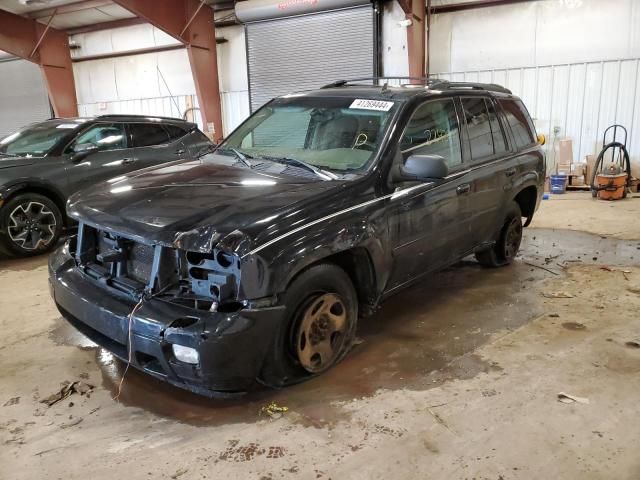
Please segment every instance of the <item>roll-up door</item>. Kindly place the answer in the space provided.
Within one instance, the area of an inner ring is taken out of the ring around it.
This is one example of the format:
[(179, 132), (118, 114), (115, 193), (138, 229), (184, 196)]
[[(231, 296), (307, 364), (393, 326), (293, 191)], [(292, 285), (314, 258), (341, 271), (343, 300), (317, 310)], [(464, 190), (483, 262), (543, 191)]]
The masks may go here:
[(40, 69), (37, 65), (25, 60), (8, 60), (0, 62), (0, 113), (0, 138), (7, 136), (21, 127), (28, 124), (45, 120), (51, 117), (51, 110), (47, 93)]
[(372, 76), (374, 71), (374, 11), (371, 4), (351, 8), (269, 20), (246, 24), (251, 111), (255, 110), (274, 97), (301, 90), (313, 89), (336, 80)]

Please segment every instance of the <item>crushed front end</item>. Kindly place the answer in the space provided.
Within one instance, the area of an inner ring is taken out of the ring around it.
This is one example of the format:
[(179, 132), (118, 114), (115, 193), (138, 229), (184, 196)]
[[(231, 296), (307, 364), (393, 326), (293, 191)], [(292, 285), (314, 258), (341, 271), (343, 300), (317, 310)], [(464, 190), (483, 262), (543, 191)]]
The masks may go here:
[(262, 301), (260, 306), (241, 298), (241, 260), (236, 254), (214, 248), (208, 253), (186, 251), (168, 246), (143, 242), (137, 239), (81, 223), (78, 234), (52, 254), (49, 261), (51, 293), (60, 312), (71, 324), (97, 344), (121, 359), (156, 377), (199, 394), (222, 395), (245, 391), (251, 388), (259, 374), (266, 351), (271, 345), (284, 309)]

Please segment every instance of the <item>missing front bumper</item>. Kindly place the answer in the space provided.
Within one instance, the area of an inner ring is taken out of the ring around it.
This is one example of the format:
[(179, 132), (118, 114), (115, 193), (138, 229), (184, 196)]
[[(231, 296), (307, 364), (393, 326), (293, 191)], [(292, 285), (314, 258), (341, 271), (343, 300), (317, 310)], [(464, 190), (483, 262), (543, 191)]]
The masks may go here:
[[(285, 307), (273, 307), (261, 309), (247, 309), (231, 313), (205, 312), (154, 298), (143, 301), (131, 317), (131, 340), (129, 344), (129, 317), (136, 304), (130, 297), (113, 292), (80, 271), (63, 246), (50, 257), (50, 282), (52, 295), (61, 314), (75, 327), (97, 344), (126, 362), (131, 348), (132, 366), (164, 381), (199, 394), (214, 396), (223, 396), (248, 390), (255, 386), (267, 349), (271, 346)], [(179, 344), (198, 350), (200, 362), (194, 365), (178, 361), (172, 353), (172, 344)]]

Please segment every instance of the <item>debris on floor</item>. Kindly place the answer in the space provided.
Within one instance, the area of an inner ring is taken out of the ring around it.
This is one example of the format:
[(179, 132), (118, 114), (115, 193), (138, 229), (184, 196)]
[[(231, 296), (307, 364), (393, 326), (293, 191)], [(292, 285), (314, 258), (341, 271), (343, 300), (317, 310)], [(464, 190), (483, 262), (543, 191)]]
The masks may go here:
[(571, 403), (575, 403), (588, 404), (590, 403), (588, 398), (575, 396), (563, 392), (559, 392), (557, 396), (559, 402), (568, 404)]
[(180, 477), (189, 471), (187, 470), (189, 469), (179, 469), (173, 474), (172, 474), (170, 478), (174, 480)]
[(640, 348), (640, 341), (638, 341), (632, 340), (634, 341), (629, 341), (625, 343), (626, 346), (630, 348)]
[(542, 295), (546, 298), (574, 298), (574, 295), (571, 294), (567, 292), (563, 292), (561, 291), (559, 292), (543, 292)]
[(288, 407), (284, 406), (279, 406), (276, 402), (272, 402), (267, 405), (262, 407), (260, 411), (260, 415), (265, 414), (269, 416), (273, 419), (279, 419), (282, 415), (284, 413), (288, 411)]
[(79, 381), (70, 382), (65, 380), (61, 389), (57, 392), (42, 400), (40, 403), (45, 403), (50, 407), (64, 399), (75, 393), (89, 397), (94, 387), (95, 386)]
[(4, 403), (3, 407), (11, 406), (14, 405), (19, 404), (20, 400), (20, 399), (19, 395), (18, 397), (14, 397), (10, 398), (7, 402)]

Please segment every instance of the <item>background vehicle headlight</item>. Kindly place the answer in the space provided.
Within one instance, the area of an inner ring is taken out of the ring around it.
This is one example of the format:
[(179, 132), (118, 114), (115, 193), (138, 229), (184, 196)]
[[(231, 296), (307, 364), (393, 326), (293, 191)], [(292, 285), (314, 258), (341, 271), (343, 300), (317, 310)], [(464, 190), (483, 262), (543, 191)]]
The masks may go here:
[(193, 348), (184, 346), (183, 345), (173, 344), (172, 347), (173, 353), (176, 359), (182, 362), (193, 364), (199, 364), (199, 354), (197, 350)]

